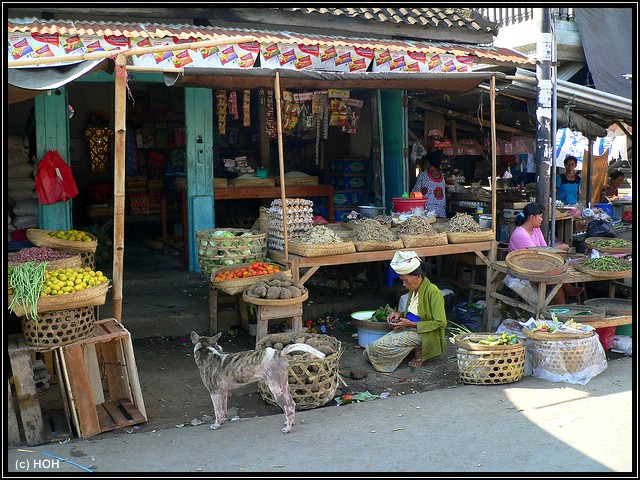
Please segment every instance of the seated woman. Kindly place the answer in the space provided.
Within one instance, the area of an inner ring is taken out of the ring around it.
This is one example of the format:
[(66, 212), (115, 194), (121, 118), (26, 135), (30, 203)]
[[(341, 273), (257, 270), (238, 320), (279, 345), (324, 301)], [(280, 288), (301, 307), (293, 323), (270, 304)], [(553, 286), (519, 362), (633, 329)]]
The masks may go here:
[[(522, 211), (516, 219), (516, 227), (511, 235), (509, 242), (509, 252), (526, 248), (539, 247), (547, 246), (545, 239), (540, 228), (543, 220), (543, 208), (539, 205), (535, 203), (530, 203), (524, 207)], [(566, 295), (574, 296), (582, 293), (583, 288), (574, 287), (569, 284), (563, 284), (563, 286), (556, 294), (552, 302), (556, 304), (566, 304)], [(554, 247), (563, 250), (568, 250), (570, 246), (564, 243), (559, 243)]]
[(439, 289), (426, 276), (426, 267), (415, 251), (397, 251), (391, 262), (391, 267), (398, 275), (409, 292), (406, 312), (392, 312), (386, 320), (394, 329), (382, 337), (368, 344), (365, 349), (364, 354), (376, 370), (382, 372), (393, 372), (409, 354), (414, 353), (408, 364), (411, 367), (422, 367), (425, 361), (443, 353), (445, 349), (445, 329), (447, 322), (443, 297)]
[(618, 188), (624, 180), (624, 173), (618, 170), (616, 170), (610, 174), (610, 182), (603, 187), (600, 198), (600, 203), (606, 203), (609, 201), (613, 201), (618, 199), (619, 195)]

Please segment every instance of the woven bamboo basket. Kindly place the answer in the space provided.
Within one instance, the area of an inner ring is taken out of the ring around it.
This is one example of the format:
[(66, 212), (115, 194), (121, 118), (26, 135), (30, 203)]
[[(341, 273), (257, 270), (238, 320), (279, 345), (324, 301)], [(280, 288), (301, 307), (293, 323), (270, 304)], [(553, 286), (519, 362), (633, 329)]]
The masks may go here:
[(603, 297), (601, 298), (597, 298), (585, 300), (584, 306), (589, 308), (596, 307), (604, 311), (605, 311), (605, 316), (612, 316), (631, 315), (633, 311), (633, 300), (629, 299), (613, 298)]
[(527, 344), (527, 355), (533, 370), (542, 369), (546, 372), (557, 375), (574, 374), (593, 367), (599, 362), (602, 347), (597, 337), (593, 335), (586, 337), (552, 341), (533, 339)]
[(617, 254), (625, 254), (632, 253), (633, 245), (630, 245), (626, 247), (620, 247), (598, 246), (594, 245), (594, 242), (601, 241), (612, 240), (612, 238), (604, 237), (589, 237), (584, 240), (585, 244), (590, 248), (598, 250), (599, 252)]
[(457, 361), (460, 379), (463, 383), (480, 385), (503, 384), (512, 383), (520, 380), (524, 377), (525, 355), (525, 343), (519, 339), (517, 344), (511, 345), (498, 345), (494, 346), (478, 344), (474, 342), (486, 338), (490, 335), (500, 335), (488, 333), (459, 334), (455, 338)]
[[(95, 270), (96, 264), (95, 257), (96, 259), (96, 254), (92, 252), (79, 252), (80, 260), (80, 264), (76, 267), (71, 268), (77, 268), (81, 267), (84, 268), (88, 267), (92, 270)], [(62, 252), (67, 253), (79, 253), (68, 250), (61, 250)], [(55, 269), (49, 266), (46, 268), (49, 270)], [(68, 267), (63, 267), (66, 268)]]
[(507, 254), (505, 261), (508, 268), (515, 272), (531, 275), (559, 275), (565, 273), (568, 266), (564, 258), (560, 255), (544, 250), (540, 250), (533, 248), (528, 248), (514, 251)]
[(243, 267), (250, 267), (250, 262), (245, 264), (238, 264), (213, 270), (210, 275), (210, 283), (211, 287), (222, 291), (230, 295), (234, 295), (244, 292), (246, 288), (260, 281), (270, 280), (278, 275), (282, 274), (287, 278), (292, 278), (291, 270), (285, 270), (275, 273), (257, 276), (240, 278), (236, 280), (214, 281), (214, 278), (217, 273), (224, 271), (234, 270)]
[(93, 333), (94, 329), (94, 323), (96, 319), (96, 307), (88, 306), (75, 309), (68, 309), (42, 313), (38, 315), (37, 321), (31, 319), (24, 316), (21, 317), (22, 330), (25, 342), (28, 345), (57, 347), (90, 337)]
[(584, 266), (584, 263), (590, 259), (584, 259), (574, 262), (573, 265), (574, 269), (587, 274), (603, 279), (619, 279), (631, 277), (633, 273), (632, 263), (628, 261), (629, 267), (627, 270), (621, 271), (606, 271), (595, 269), (588, 267)]
[[(224, 262), (232, 261), (239, 264), (256, 261), (265, 261), (267, 256), (267, 233), (257, 233), (248, 229), (232, 228), (216, 228), (196, 231), (196, 237), (198, 252), (198, 263), (202, 274), (209, 277), (215, 270), (228, 265)], [(233, 233), (235, 237), (214, 237), (214, 232), (223, 230)], [(241, 236), (246, 233), (250, 233), (252, 235)]]
[[(106, 301), (106, 296), (110, 286), (110, 281), (106, 281), (98, 285), (86, 288), (82, 290), (72, 292), (61, 295), (54, 295), (40, 296), (37, 305), (37, 311), (38, 315), (47, 312), (76, 309), (84, 307), (90, 307), (103, 305)], [(13, 312), (18, 316), (24, 316), (26, 312), (22, 305), (17, 305)], [(8, 297), (11, 304), (12, 295)]]
[(288, 245), (289, 253), (306, 257), (315, 257), (319, 256), (355, 253), (356, 251), (354, 243), (351, 241), (327, 244), (304, 244), (290, 241)]
[(68, 250), (79, 252), (88, 252), (95, 253), (98, 242), (97, 237), (90, 233), (86, 232), (93, 240), (89, 242), (69, 240), (64, 240), (47, 235), (53, 230), (33, 229), (28, 229), (26, 235), (29, 240), (35, 245), (41, 247), (48, 247), (53, 249)]
[[(49, 261), (47, 263), (47, 270), (55, 270), (61, 268), (69, 268), (76, 269), (82, 266), (82, 261), (80, 252), (75, 252), (65, 251), (64, 253), (70, 254), (70, 257), (57, 260)], [(8, 266), (14, 267), (19, 265), (23, 262), (13, 262), (11, 257), (16, 255), (13, 253), (8, 253)]]
[(397, 241), (387, 242), (369, 242), (355, 241), (353, 242), (355, 246), (357, 252), (388, 250), (402, 249), (404, 246), (402, 239), (398, 239)]
[[(319, 179), (317, 176), (299, 177), (285, 177), (285, 182), (286, 186), (302, 186), (319, 185)], [(276, 186), (280, 186), (280, 176), (275, 177), (275, 182)]]
[(546, 317), (551, 318), (553, 313), (559, 321), (564, 322), (573, 319), (577, 322), (582, 323), (590, 323), (588, 322), (603, 320), (605, 317), (605, 310), (594, 306), (590, 306), (586, 305), (574, 304), (555, 304), (544, 308), (542, 312)]
[(265, 299), (247, 295), (246, 290), (243, 293), (243, 298), (245, 301), (247, 303), (264, 306), (286, 306), (298, 304), (303, 302), (307, 300), (309, 295), (307, 290), (299, 297), (292, 298), (288, 299)]
[(273, 177), (264, 179), (256, 177), (254, 178), (238, 178), (229, 180), (229, 187), (275, 187), (275, 178)]
[(541, 332), (533, 331), (527, 328), (523, 328), (522, 331), (525, 336), (534, 340), (547, 341), (555, 341), (572, 340), (591, 337), (594, 335), (594, 331), (587, 332), (583, 333), (557, 333)]
[[(306, 354), (309, 359), (303, 359), (299, 352), (293, 352), (289, 358), (289, 390), (298, 410), (302, 410), (314, 408), (324, 405), (333, 399), (339, 382), (339, 361), (343, 352), (341, 342), (334, 337), (320, 334), (298, 333), (283, 333), (267, 335), (256, 344), (256, 349), (264, 349), (277, 343), (286, 344), (297, 342), (309, 343), (309, 339), (315, 339), (318, 347), (327, 349), (325, 358), (320, 359)], [(266, 384), (258, 381), (259, 390), (263, 400), (272, 405), (278, 405)], [(334, 353), (327, 353), (329, 349)]]
[(214, 188), (227, 188), (229, 183), (227, 178), (214, 178)]
[(452, 243), (457, 244), (479, 242), (492, 240), (496, 240), (492, 229), (483, 229), (478, 232), (453, 232), (447, 231), (448, 243)]
[(444, 245), (448, 243), (448, 237), (446, 232), (443, 232), (432, 235), (416, 235), (400, 234), (399, 236), (403, 243), (405, 248), (431, 246)]

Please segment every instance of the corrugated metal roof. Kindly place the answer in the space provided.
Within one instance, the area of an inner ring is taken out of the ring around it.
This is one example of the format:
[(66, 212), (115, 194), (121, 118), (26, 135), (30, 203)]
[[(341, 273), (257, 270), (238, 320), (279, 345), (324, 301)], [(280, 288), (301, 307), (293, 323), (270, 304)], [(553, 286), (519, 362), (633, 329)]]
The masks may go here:
[[(457, 44), (459, 43), (366, 38), (314, 34), (293, 32), (207, 26), (197, 26), (189, 24), (134, 23), (95, 21), (45, 20), (32, 18), (30, 19), (7, 19), (8, 33), (37, 33), (75, 35), (113, 35), (131, 38), (158, 38), (173, 36), (183, 40), (190, 39), (215, 40), (229, 38), (231, 42), (233, 37), (251, 35), (260, 43), (273, 43), (314, 45), (318, 43), (328, 45), (381, 49), (392, 51), (409, 51), (434, 54), (447, 53), (455, 55), (474, 55), (488, 63), (496, 62), (520, 65), (530, 65), (534, 64), (525, 56), (512, 50), (491, 45)], [(377, 9), (386, 11), (400, 9)]]
[(448, 28), (455, 26), (468, 28), (472, 30), (497, 34), (498, 24), (468, 9), (454, 8), (283, 8), (287, 10), (309, 14), (316, 14), (342, 16), (380, 22), (388, 22), (394, 24), (418, 25), (435, 27)]

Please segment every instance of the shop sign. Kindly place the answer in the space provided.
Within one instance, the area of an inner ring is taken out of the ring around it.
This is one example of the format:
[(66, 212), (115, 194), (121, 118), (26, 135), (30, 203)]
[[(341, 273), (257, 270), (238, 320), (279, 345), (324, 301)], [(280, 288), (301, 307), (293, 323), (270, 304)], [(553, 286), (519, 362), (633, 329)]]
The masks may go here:
[(442, 72), (446, 73), (451, 72), (471, 72), (473, 65), (473, 57), (448, 54), (432, 54), (423, 52), (401, 51), (395, 51), (391, 52), (387, 49), (375, 49), (372, 70), (374, 72), (426, 72), (437, 73)]
[(268, 44), (260, 44), (260, 65), (264, 68), (282, 68), (294, 70), (314, 70), (344, 72), (351, 72), (366, 71), (373, 58), (373, 50), (354, 47), (342, 47), (319, 45), (287, 44), (277, 42)]

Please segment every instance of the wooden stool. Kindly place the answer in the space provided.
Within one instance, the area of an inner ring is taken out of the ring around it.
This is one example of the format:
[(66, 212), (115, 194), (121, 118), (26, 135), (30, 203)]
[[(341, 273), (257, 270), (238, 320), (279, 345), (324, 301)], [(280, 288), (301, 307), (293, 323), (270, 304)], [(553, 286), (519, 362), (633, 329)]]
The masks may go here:
[(257, 324), (256, 343), (268, 333), (268, 321), (272, 319), (292, 318), (292, 329), (297, 332), (307, 331), (302, 327), (302, 316), (303, 310), (302, 303), (296, 303), (298, 304), (279, 306), (255, 305), (256, 310)]
[[(210, 285), (209, 288), (209, 311), (210, 331), (210, 335), (214, 335), (218, 333), (218, 289)], [(245, 331), (249, 331), (249, 322), (246, 302), (242, 297), (242, 293), (227, 297), (234, 301), (236, 297), (239, 305), (241, 321), (241, 326)]]

